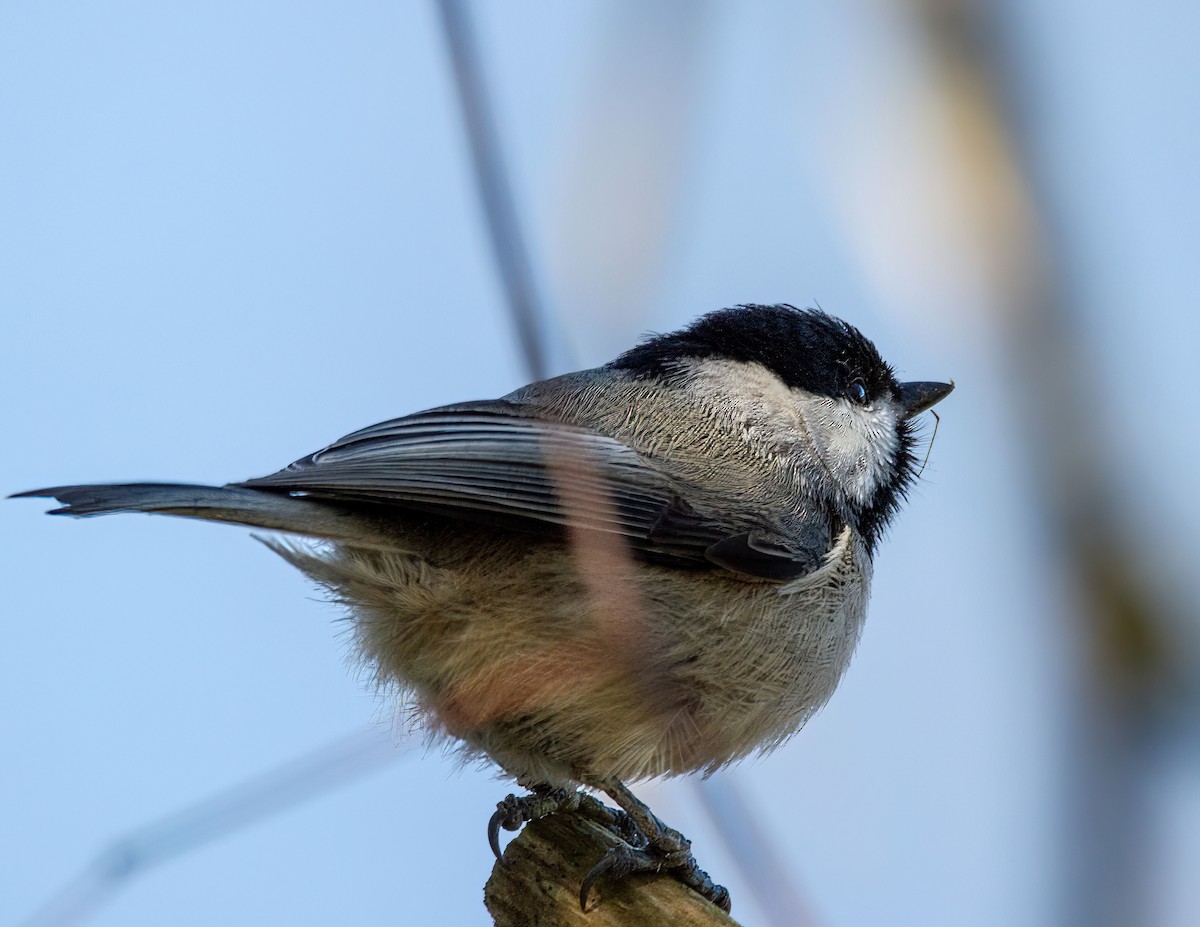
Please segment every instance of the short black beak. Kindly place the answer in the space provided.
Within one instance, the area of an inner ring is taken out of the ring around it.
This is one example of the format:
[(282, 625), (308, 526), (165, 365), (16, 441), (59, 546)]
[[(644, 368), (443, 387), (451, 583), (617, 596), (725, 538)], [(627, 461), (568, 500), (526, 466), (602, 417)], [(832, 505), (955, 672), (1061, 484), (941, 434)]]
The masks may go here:
[(905, 419), (911, 418), (927, 410), (945, 398), (954, 388), (953, 382), (949, 383), (931, 382), (908, 382), (899, 385), (899, 400)]

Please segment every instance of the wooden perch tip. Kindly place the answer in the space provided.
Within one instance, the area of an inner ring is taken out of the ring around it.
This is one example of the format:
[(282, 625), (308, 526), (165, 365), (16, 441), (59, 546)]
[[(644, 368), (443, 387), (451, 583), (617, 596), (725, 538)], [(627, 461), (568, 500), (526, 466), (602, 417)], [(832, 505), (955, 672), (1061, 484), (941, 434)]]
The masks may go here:
[(735, 920), (667, 874), (633, 876), (616, 883), (601, 881), (591, 891), (587, 913), (579, 908), (579, 890), (586, 873), (619, 838), (595, 823), (574, 814), (553, 814), (531, 823), (507, 846), (502, 860), (496, 863), (484, 890), (484, 901), (497, 927), (639, 927), (646, 925), (669, 925), (681, 927), (737, 927)]

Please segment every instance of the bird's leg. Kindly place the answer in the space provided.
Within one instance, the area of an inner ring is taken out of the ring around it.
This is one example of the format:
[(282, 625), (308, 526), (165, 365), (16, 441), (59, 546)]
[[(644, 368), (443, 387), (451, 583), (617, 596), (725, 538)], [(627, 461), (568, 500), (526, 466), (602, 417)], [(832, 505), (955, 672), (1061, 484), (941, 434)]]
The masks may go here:
[(533, 784), (528, 795), (520, 796), (511, 794), (497, 804), (497, 810), (491, 817), (488, 827), (489, 843), (498, 860), (502, 856), (498, 840), (500, 827), (512, 831), (519, 830), (523, 824), (555, 812), (577, 812), (601, 825), (632, 846), (643, 847), (648, 840), (638, 829), (631, 817), (623, 811), (610, 808), (592, 796), (573, 788), (555, 787), (545, 784)]
[(618, 880), (635, 873), (670, 871), (680, 881), (728, 913), (730, 909), (730, 896), (725, 888), (714, 883), (707, 873), (700, 869), (691, 853), (691, 843), (679, 832), (665, 825), (622, 783), (614, 778), (594, 783), (615, 800), (646, 840), (642, 845), (623, 843), (611, 848), (583, 879), (580, 896), (581, 907), (586, 910), (588, 896), (593, 885), (601, 879)]

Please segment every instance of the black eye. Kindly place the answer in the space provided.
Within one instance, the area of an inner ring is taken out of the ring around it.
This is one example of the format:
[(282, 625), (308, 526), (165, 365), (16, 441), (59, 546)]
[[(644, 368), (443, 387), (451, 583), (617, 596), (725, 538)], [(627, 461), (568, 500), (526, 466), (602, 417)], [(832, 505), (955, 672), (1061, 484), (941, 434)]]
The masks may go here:
[(867, 390), (864, 383), (861, 379), (856, 379), (850, 383), (847, 392), (849, 398), (853, 401), (860, 404), (865, 404), (867, 400)]

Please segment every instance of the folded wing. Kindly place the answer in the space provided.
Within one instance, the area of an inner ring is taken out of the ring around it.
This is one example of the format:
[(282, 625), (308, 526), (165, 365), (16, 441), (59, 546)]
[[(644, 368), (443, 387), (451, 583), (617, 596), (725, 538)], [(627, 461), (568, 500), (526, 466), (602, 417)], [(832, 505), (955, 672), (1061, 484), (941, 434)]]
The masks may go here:
[[(795, 552), (754, 549), (750, 557), (738, 558), (738, 546), (726, 542), (748, 530), (696, 512), (667, 477), (625, 444), (590, 430), (540, 419), (525, 407), (502, 399), (443, 407), (374, 425), (356, 432), (274, 474), (234, 485), (335, 501), (402, 507), (527, 532), (562, 532), (567, 526), (619, 534), (640, 557), (681, 566), (719, 567), (777, 581), (807, 572), (814, 563), (806, 551), (798, 559)], [(722, 551), (719, 557), (708, 556), (710, 548)]]

